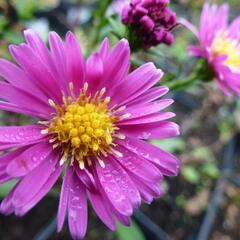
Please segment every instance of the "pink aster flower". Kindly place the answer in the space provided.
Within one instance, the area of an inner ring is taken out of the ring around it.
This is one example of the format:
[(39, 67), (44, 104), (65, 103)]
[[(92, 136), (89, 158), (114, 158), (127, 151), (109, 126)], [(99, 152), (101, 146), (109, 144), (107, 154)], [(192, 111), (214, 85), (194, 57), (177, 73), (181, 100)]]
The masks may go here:
[(224, 4), (219, 7), (215, 4), (211, 5), (207, 3), (205, 3), (201, 14), (199, 31), (190, 23), (183, 19), (183, 23), (196, 35), (199, 40), (200, 46), (190, 46), (189, 50), (192, 55), (202, 57), (207, 59), (209, 65), (213, 70), (218, 84), (220, 88), (226, 95), (230, 95), (235, 92), (240, 95), (240, 26), (240, 18), (235, 19), (229, 26), (228, 23), (228, 4)]
[(178, 173), (179, 164), (177, 159), (169, 153), (152, 145), (144, 140), (167, 138), (176, 136), (179, 132), (178, 126), (169, 120), (175, 114), (161, 111), (173, 103), (171, 99), (158, 99), (168, 92), (168, 88), (161, 86), (151, 88), (158, 82), (163, 73), (151, 63), (145, 64), (129, 74), (129, 62), (130, 52), (128, 42), (123, 39), (110, 51), (108, 38), (104, 40), (97, 52), (92, 54), (85, 62), (76, 38), (71, 32), (67, 33), (64, 43), (56, 33), (51, 32), (49, 36), (50, 51), (39, 36), (30, 30), (24, 32), (26, 43), (10, 46), (10, 51), (18, 66), (4, 59), (0, 59), (0, 74), (5, 81), (0, 81), (0, 109), (25, 114), (40, 119), (36, 124), (24, 126), (12, 126), (0, 127), (0, 151), (9, 150), (0, 156), (0, 184), (12, 179), (17, 179), (17, 183), (1, 203), (0, 210), (4, 215), (14, 213), (19, 216), (23, 215), (36, 205), (63, 175), (63, 179), (58, 211), (58, 232), (62, 227), (67, 212), (69, 228), (73, 239), (82, 239), (86, 233), (88, 213), (87, 206), (87, 197), (98, 216), (110, 229), (115, 230), (115, 219), (128, 226), (134, 208), (139, 208), (141, 201), (149, 203), (155, 198), (160, 197), (162, 193), (158, 183), (166, 176), (174, 176)]

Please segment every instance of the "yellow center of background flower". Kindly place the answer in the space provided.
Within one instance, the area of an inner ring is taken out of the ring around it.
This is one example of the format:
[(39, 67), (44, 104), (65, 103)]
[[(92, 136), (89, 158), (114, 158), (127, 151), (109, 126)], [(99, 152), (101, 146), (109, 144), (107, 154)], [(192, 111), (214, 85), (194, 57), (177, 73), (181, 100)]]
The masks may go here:
[(103, 167), (104, 162), (100, 159), (101, 155), (106, 156), (110, 153), (120, 154), (111, 147), (115, 145), (113, 142), (113, 137), (124, 139), (123, 135), (114, 133), (118, 130), (114, 123), (121, 119), (121, 116), (116, 116), (114, 115), (117, 111), (112, 111), (107, 107), (110, 100), (109, 96), (101, 100), (101, 99), (104, 94), (105, 90), (104, 88), (93, 96), (87, 94), (88, 85), (86, 84), (83, 90), (82, 90), (77, 98), (75, 97), (72, 88), (72, 95), (69, 97), (63, 97), (63, 105), (59, 106), (51, 100), (49, 100), (50, 105), (55, 108), (56, 113), (51, 121), (42, 123), (49, 127), (42, 132), (47, 133), (51, 135), (49, 142), (52, 143), (54, 148), (61, 146), (63, 149), (63, 155), (60, 164), (63, 164), (70, 156), (72, 165), (75, 159), (79, 162), (79, 166), (82, 170), (86, 161), (90, 166), (92, 163), (92, 158), (96, 158)]
[(214, 54), (214, 55), (218, 56), (219, 55), (225, 55), (228, 57), (227, 58), (224, 63), (227, 66), (234, 72), (240, 72), (240, 46), (239, 42), (235, 39), (228, 37), (227, 33), (225, 32), (226, 33), (217, 34), (217, 36), (213, 41), (211, 49)]

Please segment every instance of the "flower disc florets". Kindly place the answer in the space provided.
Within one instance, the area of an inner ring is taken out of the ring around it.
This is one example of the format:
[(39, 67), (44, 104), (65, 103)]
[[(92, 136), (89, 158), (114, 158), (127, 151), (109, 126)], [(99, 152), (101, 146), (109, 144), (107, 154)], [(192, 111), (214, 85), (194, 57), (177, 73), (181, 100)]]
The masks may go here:
[(220, 56), (221, 55), (225, 55), (226, 57), (224, 64), (225, 65), (230, 68), (233, 72), (240, 72), (240, 43), (236, 39), (229, 37), (227, 32), (219, 32), (214, 39), (212, 44), (211, 49), (213, 53), (214, 57)]
[(47, 122), (48, 129), (42, 131), (52, 135), (50, 141), (53, 145), (54, 148), (61, 146), (65, 150), (61, 161), (61, 165), (67, 160), (70, 155), (72, 165), (75, 159), (79, 162), (79, 166), (82, 170), (84, 168), (84, 164), (87, 160), (88, 165), (92, 164), (91, 160), (93, 156), (100, 161), (103, 166), (103, 164), (98, 156), (101, 154), (107, 156), (109, 152), (114, 151), (111, 147), (113, 145), (113, 136), (120, 136), (113, 133), (118, 129), (114, 124), (120, 117), (114, 115), (108, 107), (108, 104), (111, 98), (105, 97), (102, 101), (102, 97), (105, 92), (105, 88), (98, 92), (92, 97), (86, 93), (89, 85), (85, 84), (83, 89), (77, 98), (74, 95), (73, 91), (71, 97), (63, 97), (64, 105), (59, 106), (51, 100), (49, 100), (50, 105), (55, 108), (56, 112), (51, 122)]

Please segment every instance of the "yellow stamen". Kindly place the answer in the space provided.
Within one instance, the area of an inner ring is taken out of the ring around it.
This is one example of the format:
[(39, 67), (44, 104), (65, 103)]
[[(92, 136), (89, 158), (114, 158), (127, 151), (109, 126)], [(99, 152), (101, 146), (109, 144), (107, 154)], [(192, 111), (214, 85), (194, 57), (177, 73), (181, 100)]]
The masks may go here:
[(115, 134), (114, 137), (124, 140), (126, 137), (124, 134)]
[(227, 57), (224, 63), (227, 66), (234, 72), (240, 72), (240, 45), (239, 41), (230, 37), (229, 37), (227, 32), (219, 33), (218, 33), (213, 42), (211, 48), (212, 51), (215, 56), (224, 55)]
[(102, 160), (98, 157), (96, 157), (101, 167), (104, 168), (105, 166), (105, 164), (103, 160)]
[(123, 154), (120, 152), (116, 150), (111, 147), (110, 146), (110, 151), (114, 154), (119, 157), (123, 157)]
[(115, 113), (120, 112), (126, 109), (126, 106), (123, 106), (119, 108), (114, 111)]

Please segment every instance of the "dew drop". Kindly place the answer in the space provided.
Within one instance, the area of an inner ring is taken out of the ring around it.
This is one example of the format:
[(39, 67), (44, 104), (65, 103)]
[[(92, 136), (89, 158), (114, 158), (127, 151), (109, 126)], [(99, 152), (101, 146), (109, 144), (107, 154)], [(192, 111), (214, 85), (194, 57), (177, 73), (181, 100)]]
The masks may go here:
[(38, 158), (34, 156), (33, 155), (32, 160), (33, 162), (37, 162)]

